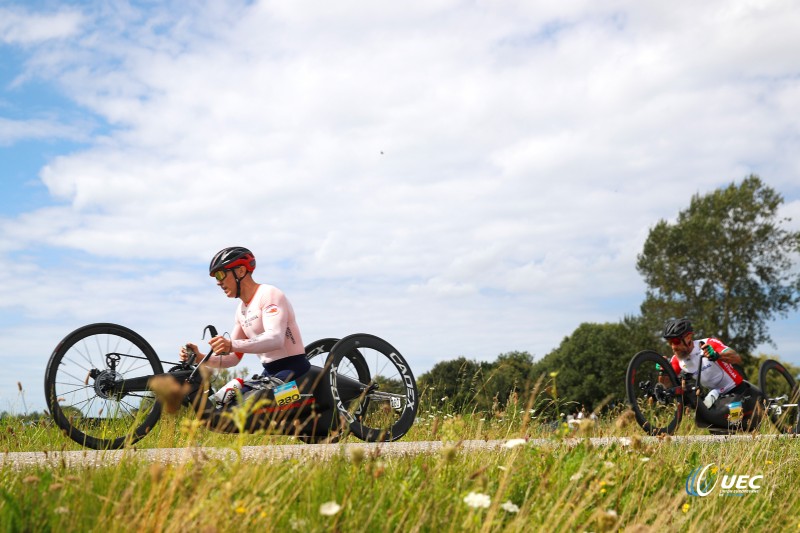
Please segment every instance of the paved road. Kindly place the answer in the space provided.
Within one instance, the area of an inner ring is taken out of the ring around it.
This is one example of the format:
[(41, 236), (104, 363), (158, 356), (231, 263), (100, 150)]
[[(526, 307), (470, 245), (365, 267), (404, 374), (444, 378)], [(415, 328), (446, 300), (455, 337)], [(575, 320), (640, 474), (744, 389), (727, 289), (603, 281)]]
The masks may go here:
[[(86, 450), (82, 451), (23, 452), (6, 453), (0, 456), (0, 465), (4, 468), (19, 468), (25, 466), (42, 465), (59, 466), (63, 464), (70, 467), (85, 466), (104, 466), (118, 463), (123, 460), (140, 460), (146, 462), (183, 463), (191, 460), (226, 459), (236, 459), (237, 451), (229, 448), (199, 448), (133, 449), (105, 451)], [(338, 456), (348, 457), (353, 448), (361, 448), (368, 454), (378, 454), (382, 456), (397, 456), (440, 453), (445, 445), (437, 441), (401, 441), (390, 443), (378, 443), (306, 444), (262, 446), (246, 446), (241, 449), (241, 460), (246, 461), (280, 461), (288, 459), (323, 460)], [(470, 440), (461, 442), (456, 448), (462, 453), (481, 450), (503, 451), (514, 444), (546, 448), (561, 445), (576, 446), (582, 439), (566, 439), (562, 441), (550, 439), (531, 439), (524, 443), (504, 440)], [(716, 442), (771, 439), (777, 435), (737, 435), (725, 436), (705, 435), (701, 436), (679, 436), (668, 439), (671, 443), (692, 442)], [(594, 446), (607, 446), (615, 443), (625, 446), (631, 445), (632, 439), (627, 437), (588, 438)], [(641, 441), (648, 444), (662, 442), (664, 439), (642, 436)]]

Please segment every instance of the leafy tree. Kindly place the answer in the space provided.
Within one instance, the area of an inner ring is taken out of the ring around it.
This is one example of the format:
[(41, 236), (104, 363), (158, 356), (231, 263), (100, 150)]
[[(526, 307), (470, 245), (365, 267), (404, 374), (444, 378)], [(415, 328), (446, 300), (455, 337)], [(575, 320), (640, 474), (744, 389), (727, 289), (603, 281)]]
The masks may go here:
[(491, 396), (487, 395), (485, 388), (485, 369), (492, 366), (462, 357), (453, 360), (440, 362), (435, 365), (430, 371), (421, 375), (418, 380), (419, 388), (423, 391), (433, 388), (435, 396), (439, 398), (446, 398), (456, 412), (478, 410), (488, 410), (491, 405)]
[(800, 366), (784, 361), (778, 355), (761, 353), (752, 357), (750, 362), (745, 369), (751, 383), (758, 385), (758, 379), (760, 366), (768, 359), (776, 360), (782, 364), (790, 374), (794, 377), (796, 381), (800, 381)]
[(527, 352), (514, 351), (499, 355), (496, 361), (492, 364), (490, 372), (485, 382), (485, 390), (488, 396), (500, 406), (506, 405), (510, 397), (516, 393), (520, 402), (524, 404), (527, 400), (523, 394), (532, 389), (535, 383), (533, 372), (534, 367), (532, 355)]
[(783, 316), (800, 305), (800, 274), (792, 271), (792, 261), (800, 249), (800, 233), (787, 230), (780, 225), (790, 219), (778, 219), (778, 208), (783, 202), (781, 195), (763, 183), (759, 177), (751, 174), (738, 185), (733, 184), (703, 196), (693, 195), (689, 208), (680, 212), (674, 224), (661, 219), (650, 231), (642, 252), (637, 258), (637, 269), (647, 284), (646, 298), (641, 307), (642, 314), (655, 330), (667, 318), (686, 316), (692, 319), (696, 330), (702, 334), (719, 337), (745, 356), (745, 361), (749, 362), (749, 355), (758, 344), (771, 341), (766, 323), (777, 316)]
[(533, 370), (535, 376), (557, 373), (556, 379), (558, 395), (563, 402), (574, 402), (590, 410), (595, 408), (607, 399), (613, 402), (622, 401), (625, 397), (625, 374), (629, 361), (636, 352), (646, 349), (652, 349), (663, 353), (664, 346), (652, 333), (641, 318), (627, 317), (618, 323), (607, 323), (603, 324), (583, 323), (554, 350), (543, 357), (535, 366)]

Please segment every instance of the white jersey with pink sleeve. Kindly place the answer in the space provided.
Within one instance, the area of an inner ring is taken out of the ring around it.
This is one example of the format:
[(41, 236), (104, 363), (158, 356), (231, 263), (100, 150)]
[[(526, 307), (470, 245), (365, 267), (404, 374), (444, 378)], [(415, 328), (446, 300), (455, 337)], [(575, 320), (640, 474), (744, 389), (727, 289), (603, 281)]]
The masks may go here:
[(248, 303), (240, 302), (235, 315), (235, 325), (231, 333), (232, 353), (213, 358), (208, 365), (217, 368), (226, 368), (234, 366), (239, 363), (245, 353), (253, 353), (258, 355), (262, 363), (269, 363), (289, 356), (305, 354), (305, 350), (293, 308), (282, 291), (272, 285), (260, 284), (254, 296)]

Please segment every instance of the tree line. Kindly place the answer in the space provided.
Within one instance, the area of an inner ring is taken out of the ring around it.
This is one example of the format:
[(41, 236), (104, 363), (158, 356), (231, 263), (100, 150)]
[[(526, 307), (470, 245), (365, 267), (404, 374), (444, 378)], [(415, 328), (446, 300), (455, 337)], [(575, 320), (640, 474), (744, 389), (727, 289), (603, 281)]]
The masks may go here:
[[(622, 402), (625, 396), (624, 376), (629, 360), (638, 350), (653, 350), (666, 356), (672, 354), (660, 336), (664, 320), (675, 317), (689, 317), (698, 336), (717, 337), (743, 355), (746, 376), (755, 383), (759, 363), (767, 357), (752, 353), (759, 344), (772, 342), (768, 329), (768, 322), (797, 309), (800, 304), (800, 274), (794, 266), (800, 251), (800, 233), (785, 228), (790, 219), (778, 216), (784, 198), (755, 175), (704, 195), (694, 194), (688, 208), (679, 212), (674, 222), (660, 220), (650, 230), (636, 264), (637, 270), (643, 277), (647, 287), (639, 315), (625, 317), (617, 323), (583, 323), (550, 352), (536, 362), (528, 352), (512, 352), (499, 355), (494, 362), (482, 362), (461, 357), (439, 363), (417, 380), (433, 402), (447, 402), (456, 412), (502, 410), (510, 400), (539, 386), (539, 399), (573, 410), (583, 407), (589, 410)], [(796, 376), (800, 369), (787, 365)]]

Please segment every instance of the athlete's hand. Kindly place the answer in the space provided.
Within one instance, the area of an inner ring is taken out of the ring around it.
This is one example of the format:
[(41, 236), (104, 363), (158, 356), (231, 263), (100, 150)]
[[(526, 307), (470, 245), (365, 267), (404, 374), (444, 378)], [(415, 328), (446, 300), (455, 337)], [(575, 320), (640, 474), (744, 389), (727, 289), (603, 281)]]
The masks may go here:
[(717, 361), (721, 355), (715, 351), (713, 347), (710, 344), (706, 343), (701, 347), (705, 353), (707, 358), (711, 361)]
[(195, 353), (195, 361), (199, 361), (203, 356), (203, 354), (200, 354), (198, 347), (194, 344), (188, 343), (186, 345), (182, 346), (180, 350), (179, 355), (181, 361), (187, 361), (191, 354), (190, 355), (189, 349)]
[(209, 342), (209, 344), (216, 354), (221, 355), (227, 355), (231, 350), (231, 340), (221, 336), (214, 336)]

